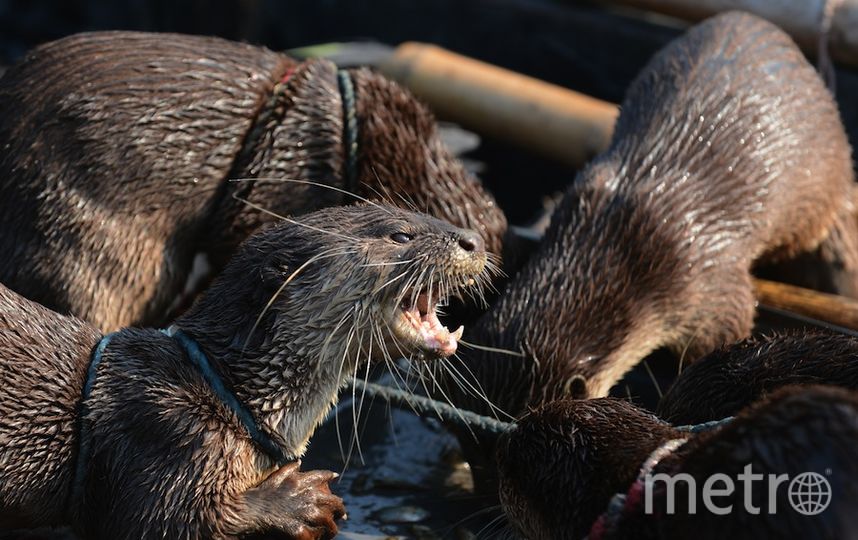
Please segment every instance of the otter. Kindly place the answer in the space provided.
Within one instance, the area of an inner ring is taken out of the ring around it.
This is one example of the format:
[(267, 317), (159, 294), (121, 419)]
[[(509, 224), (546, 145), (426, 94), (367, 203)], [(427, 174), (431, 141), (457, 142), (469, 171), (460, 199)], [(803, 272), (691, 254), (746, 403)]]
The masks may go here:
[[(748, 336), (753, 325), (755, 306), (750, 271), (757, 260), (777, 260), (814, 249), (822, 242), (835, 236), (843, 257), (858, 263), (858, 231), (851, 226), (854, 183), (850, 149), (833, 97), (791, 39), (778, 27), (749, 14), (729, 12), (695, 26), (656, 55), (628, 89), (610, 147), (583, 169), (565, 192), (541, 243), (528, 263), (506, 287), (494, 307), (473, 326), (469, 341), (489, 348), (468, 352), (462, 357), (490, 402), (515, 417), (531, 407), (563, 397), (602, 397), (632, 367), (656, 348), (669, 348), (689, 362), (721, 345)], [(459, 393), (458, 404), (487, 412), (485, 402)]]
[(487, 255), (481, 236), (431, 217), (381, 205), (330, 207), (265, 229), (250, 237), (198, 301), (166, 331), (129, 327), (103, 337), (97, 328), (77, 318), (60, 315), (0, 286), (0, 529), (69, 524), (85, 538), (223, 538), (278, 531), (290, 538), (328, 538), (336, 532), (335, 520), (343, 515), (342, 502), (327, 488), (332, 472), (300, 472), (298, 462), (312, 433), (337, 399), (337, 393), (362, 363), (406, 356), (422, 362), (453, 355), (463, 328), (451, 332), (438, 321), (437, 308), (447, 297), (480, 290)]
[(680, 374), (658, 403), (657, 414), (671, 423), (692, 424), (714, 421), (734, 415), (743, 408), (781, 387), (791, 385), (824, 383), (858, 391), (858, 339), (844, 334), (817, 331), (813, 332), (792, 332), (787, 334), (756, 337), (722, 347), (693, 363)]
[[(672, 539), (855, 538), (854, 509), (858, 501), (854, 442), (858, 432), (858, 397), (854, 392), (827, 386), (785, 387), (739, 413), (731, 423), (696, 434), (672, 427), (627, 402), (608, 397), (590, 400), (562, 400), (542, 406), (501, 439), (497, 454), (503, 509), (514, 529), (525, 538), (580, 539)], [(832, 489), (828, 507), (819, 515), (802, 515), (790, 503), (788, 482), (806, 471), (824, 476)], [(717, 515), (702, 505), (701, 492), (708, 478), (721, 473), (736, 483), (733, 492), (712, 497), (719, 509), (731, 506), (727, 515)], [(686, 479), (675, 483), (674, 508), (670, 510), (663, 483), (655, 482), (647, 492), (644, 474), (648, 472)], [(741, 479), (748, 466), (757, 479), (748, 496)], [(688, 477), (697, 485), (695, 512), (689, 508)], [(770, 475), (786, 475), (775, 485), (762, 480)]]
[(492, 254), (499, 255), (507, 221), (491, 196), (442, 145), (432, 114), (405, 89), (367, 68), (341, 70), (327, 60), (298, 61), (267, 49), (210, 37), (132, 32), (96, 32), (75, 35), (37, 47), (0, 78), (0, 199), (0, 281), (22, 295), (62, 313), (78, 316), (105, 332), (131, 325), (158, 325), (173, 317), (170, 308), (188, 281), (195, 254), (205, 254), (214, 273), (220, 270), (243, 239), (278, 215), (293, 215), (356, 201), (346, 193), (420, 210), (481, 234)]

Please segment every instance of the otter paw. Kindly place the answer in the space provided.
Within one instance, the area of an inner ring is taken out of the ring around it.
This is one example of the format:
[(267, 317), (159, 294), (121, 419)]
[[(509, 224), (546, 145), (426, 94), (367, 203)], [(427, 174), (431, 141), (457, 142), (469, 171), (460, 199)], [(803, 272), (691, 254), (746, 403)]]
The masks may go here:
[(299, 472), (300, 461), (283, 466), (273, 473), (254, 490), (254, 498), (266, 500), (264, 506), (270, 514), (266, 517), (283, 536), (297, 540), (313, 540), (333, 538), (338, 533), (337, 520), (346, 518), (345, 509), (342, 499), (331, 492), (329, 482), (337, 477), (337, 474), (329, 471), (317, 471)]

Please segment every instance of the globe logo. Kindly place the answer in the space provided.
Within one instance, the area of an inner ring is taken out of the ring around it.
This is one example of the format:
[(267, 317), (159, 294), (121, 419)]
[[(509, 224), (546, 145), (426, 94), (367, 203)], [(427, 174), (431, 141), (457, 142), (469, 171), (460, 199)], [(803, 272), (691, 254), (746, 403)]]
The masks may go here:
[(792, 479), (788, 486), (788, 495), (791, 506), (799, 513), (806, 516), (812, 516), (820, 514), (829, 506), (832, 496), (831, 486), (828, 480), (820, 474), (813, 472), (804, 472)]

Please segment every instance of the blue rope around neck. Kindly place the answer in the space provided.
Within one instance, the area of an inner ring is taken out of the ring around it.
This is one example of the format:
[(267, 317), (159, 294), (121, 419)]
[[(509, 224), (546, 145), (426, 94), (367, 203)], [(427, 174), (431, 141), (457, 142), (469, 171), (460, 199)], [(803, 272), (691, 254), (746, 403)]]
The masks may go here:
[(88, 402), (95, 380), (98, 367), (102, 360), (103, 354), (109, 343), (116, 334), (115, 332), (103, 336), (94, 351), (87, 370), (82, 395), (78, 409), (78, 421), (79, 449), (70, 495), (70, 503), (81, 499), (85, 478), (86, 468), (90, 458), (90, 439), (88, 435), (91, 427), (90, 423)]
[[(182, 348), (191, 362), (197, 369), (221, 401), (233, 411), (247, 430), (253, 442), (281, 467), (289, 461), (279, 446), (268, 436), (261, 431), (251, 413), (225, 385), (213, 368), (206, 355), (192, 338), (178, 329), (172, 327), (161, 332), (174, 339)], [(116, 333), (112, 333), (104, 336), (99, 342), (94, 351), (87, 371), (78, 413), (79, 449), (71, 490), (70, 502), (78, 501), (81, 497), (86, 476), (86, 468), (91, 457), (90, 441), (91, 421), (88, 417), (90, 412), (87, 403), (91, 393), (104, 352)]]
[(358, 132), (358, 125), (356, 113), (356, 100), (353, 82), (348, 70), (338, 70), (337, 76), (343, 107), (343, 144), (345, 148), (346, 158), (345, 168), (346, 176), (346, 188), (351, 191), (356, 191), (357, 185)]
[(206, 381), (221, 401), (234, 411), (250, 435), (255, 444), (260, 448), (280, 466), (284, 465), (289, 461), (281, 449), (271, 438), (261, 431), (251, 413), (225, 385), (222, 380), (213, 369), (207, 357), (195, 340), (177, 328), (172, 327), (161, 331), (166, 335), (174, 338), (184, 349), (188, 357), (201, 373)]

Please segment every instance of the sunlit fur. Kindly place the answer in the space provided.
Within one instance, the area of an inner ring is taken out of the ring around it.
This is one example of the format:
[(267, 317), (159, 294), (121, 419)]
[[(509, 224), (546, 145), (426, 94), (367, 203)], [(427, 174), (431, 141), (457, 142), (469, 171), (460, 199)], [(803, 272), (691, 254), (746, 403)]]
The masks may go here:
[[(302, 217), (299, 224), (281, 226), (252, 238), (242, 246), (236, 258), (192, 310), (175, 324), (200, 341), (212, 356), (226, 363), (225, 374), (243, 402), (264, 413), (264, 423), (294, 455), (300, 454), (312, 430), (328, 411), (340, 386), (353, 374), (359, 361), (371, 355), (373, 360), (404, 356), (416, 357), (422, 354), (396, 338), (391, 328), (406, 294), (414, 294), (424, 287), (433, 289), (439, 299), (459, 292), (467, 278), (481, 278), (486, 253), (468, 254), (457, 245), (463, 232), (437, 220), (390, 207), (363, 205), (359, 211), (354, 208), (333, 208)], [(223, 300), (237, 285), (248, 293), (224, 306)], [(401, 231), (415, 238), (407, 244), (398, 244), (389, 237)], [(291, 278), (286, 288), (280, 285)]]
[[(69, 522), (87, 538), (209, 538), (272, 530), (294, 532), (323, 517), (340, 500), (318, 489), (298, 496), (287, 486), (271, 486), (272, 461), (255, 447), (234, 414), (215, 395), (175, 341), (157, 330), (128, 328), (115, 334), (105, 352), (88, 402), (91, 452), (82, 499), (67, 502), (77, 447), (77, 409), (91, 352), (99, 338), (96, 330), (80, 321), (53, 313), (0, 286), (0, 500), (0, 527), (46, 525)], [(206, 294), (175, 324), (197, 342), (227, 386), (250, 411), (259, 427), (291, 457), (300, 457), (313, 430), (329, 408), (343, 382), (366, 362), (402, 354), (420, 361), (433, 355), (397, 338), (389, 331), (405, 295), (429, 287), (438, 297), (455, 293), (471, 278), (478, 291), (486, 256), (476, 235), (430, 217), (384, 206), (366, 205), (326, 209), (267, 228), (246, 241)], [(390, 236), (406, 232), (412, 240), (399, 244)], [(470, 240), (475, 249), (462, 249), (461, 240)]]
[[(565, 195), (537, 252), (506, 290), (493, 310), (469, 334), (469, 341), (506, 350), (512, 354), (475, 351), (462, 355), (491, 401), (514, 416), (539, 403), (566, 396), (603, 397), (626, 372), (655, 348), (668, 347), (687, 361), (749, 334), (755, 310), (750, 271), (756, 260), (778, 258), (813, 249), (830, 234), (835, 235), (845, 261), (855, 266), (856, 229), (850, 213), (854, 182), (850, 150), (834, 100), (794, 42), (779, 28), (749, 14), (725, 13), (695, 27), (657, 54), (628, 89), (610, 147), (579, 174)], [(461, 404), (487, 410), (480, 399), (462, 399)]]
[(489, 193), (444, 147), (431, 112), (403, 87), (366, 68), (348, 70), (354, 82), (358, 137), (356, 184), (348, 186), (343, 139), (343, 104), (334, 63), (320, 58), (301, 62), (268, 49), (209, 37), (131, 32), (96, 32), (70, 36), (35, 48), (0, 78), (0, 228), (0, 282), (58, 312), (75, 314), (106, 332), (128, 325), (161, 325), (187, 282), (195, 252), (207, 253), (213, 272), (221, 270), (242, 241), (263, 225), (277, 220), (238, 199), (246, 200), (280, 215), (295, 215), (355, 201), (349, 195), (309, 184), (274, 182), (230, 183), (235, 178), (297, 179), (339, 187), (369, 198), (388, 192), (393, 205), (414, 204), (415, 208), (482, 234), (490, 252), (498, 256), (507, 221)]

